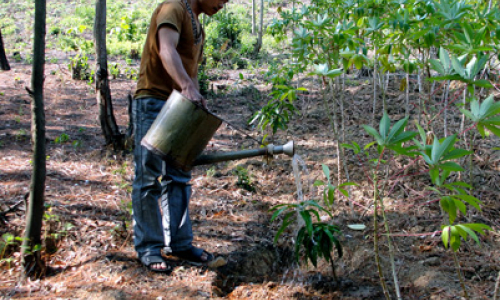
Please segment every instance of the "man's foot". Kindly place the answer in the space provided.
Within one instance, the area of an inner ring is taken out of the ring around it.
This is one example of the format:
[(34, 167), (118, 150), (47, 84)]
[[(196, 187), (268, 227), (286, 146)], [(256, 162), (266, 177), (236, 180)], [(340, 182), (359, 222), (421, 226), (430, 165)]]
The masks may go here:
[(171, 271), (171, 267), (167, 264), (164, 258), (160, 255), (152, 255), (150, 256), (144, 256), (140, 258), (141, 263), (145, 266), (151, 271), (156, 272), (163, 273)]
[(204, 264), (208, 263), (214, 259), (214, 255), (202, 249), (192, 246), (192, 247), (186, 250), (180, 251), (174, 251), (170, 254), (184, 260), (188, 261), (194, 264)]

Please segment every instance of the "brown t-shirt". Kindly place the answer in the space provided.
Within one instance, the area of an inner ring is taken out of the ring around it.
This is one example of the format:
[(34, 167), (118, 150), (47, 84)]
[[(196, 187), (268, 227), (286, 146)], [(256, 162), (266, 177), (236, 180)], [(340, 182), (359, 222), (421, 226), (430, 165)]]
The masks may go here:
[(157, 35), (159, 28), (163, 25), (167, 25), (176, 29), (180, 35), (178, 44), (176, 48), (181, 58), (184, 67), (188, 75), (192, 78), (197, 77), (199, 63), (201, 63), (204, 38), (204, 33), (202, 29), (203, 40), (197, 45), (194, 44), (194, 37), (191, 16), (186, 7), (184, 0), (166, 0), (157, 7), (152, 16), (142, 55), (137, 89), (134, 98), (139, 98), (152, 97), (166, 100), (174, 89), (181, 91), (180, 87), (167, 72), (163, 66), (159, 54), (159, 47)]

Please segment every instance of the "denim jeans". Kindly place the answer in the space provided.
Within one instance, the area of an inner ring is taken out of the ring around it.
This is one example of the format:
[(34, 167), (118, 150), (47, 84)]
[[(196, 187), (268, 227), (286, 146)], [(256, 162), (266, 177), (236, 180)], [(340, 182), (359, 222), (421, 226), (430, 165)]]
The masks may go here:
[(139, 257), (160, 254), (163, 247), (167, 252), (187, 250), (191, 247), (193, 238), (192, 229), (188, 208), (191, 191), (191, 187), (188, 183), (191, 178), (191, 172), (186, 172), (168, 165), (165, 161), (144, 147), (140, 143), (165, 103), (165, 100), (151, 98), (133, 99), (132, 114), (135, 138), (134, 158), (135, 166), (135, 177), (133, 183), (132, 200), (134, 227), (134, 244)]

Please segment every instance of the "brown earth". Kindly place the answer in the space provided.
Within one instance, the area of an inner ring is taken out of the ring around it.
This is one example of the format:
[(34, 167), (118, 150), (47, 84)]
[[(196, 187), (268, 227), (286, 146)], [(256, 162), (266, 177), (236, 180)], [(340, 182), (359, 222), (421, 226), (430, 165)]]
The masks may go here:
[[(193, 172), (193, 195), (191, 205), (196, 244), (225, 258), (227, 265), (215, 269), (193, 266), (169, 256), (174, 271), (170, 274), (152, 274), (137, 261), (133, 246), (129, 203), (133, 171), (132, 154), (106, 150), (98, 121), (98, 109), (93, 88), (84, 82), (74, 80), (64, 64), (48, 64), (46, 68), (45, 99), (47, 138), (46, 220), (44, 224), (44, 256), (48, 267), (46, 277), (38, 280), (25, 280), (20, 278), (19, 243), (6, 249), (0, 269), (0, 298), (5, 299), (262, 299), (383, 299), (373, 254), (372, 196), (373, 190), (366, 178), (360, 160), (348, 151), (346, 160), (351, 179), (360, 185), (352, 189), (350, 199), (337, 200), (332, 209), (333, 221), (343, 229), (344, 257), (336, 262), (339, 282), (333, 280), (330, 265), (322, 261), (317, 268), (295, 265), (293, 261), (293, 229), (289, 230), (274, 245), (273, 240), (280, 223), (270, 221), (270, 208), (277, 204), (297, 202), (297, 191), (292, 170), (292, 158), (280, 156), (271, 161), (255, 158), (198, 167)], [(422, 196), (422, 186), (430, 182), (425, 176), (414, 176), (399, 182), (385, 201), (391, 229), (395, 235), (396, 266), (404, 299), (461, 299), (461, 292), (451, 255), (433, 233), (439, 230), (442, 219), (438, 203)], [(0, 74), (0, 211), (11, 211), (2, 215), (0, 234), (10, 233), (18, 237), (23, 235), (25, 208), (24, 200), (29, 188), (31, 170), (30, 121), (30, 99), (23, 87), (30, 86), (30, 65), (11, 63), (12, 70)], [(472, 242), (463, 243), (458, 255), (472, 299), (491, 299), (500, 265), (499, 180), (500, 157), (491, 148), (498, 145), (498, 139), (480, 142), (476, 150), (473, 172), (476, 188), (474, 193), (483, 203), (483, 212), (472, 210), (464, 221), (487, 223), (495, 229), (481, 238), (481, 247)], [(273, 138), (276, 145), (293, 139), (308, 171), (301, 175), (305, 199), (321, 199), (321, 192), (310, 184), (316, 179), (323, 179), (321, 164), (327, 164), (333, 172), (338, 163), (328, 118), (323, 108), (317, 82), (304, 82), (311, 91), (300, 98), (296, 105), (303, 114), (292, 119), (288, 132), (280, 132)], [(240, 71), (226, 71), (223, 76), (213, 76), (214, 94), (208, 98), (210, 108), (230, 123), (247, 130), (256, 139), (260, 134), (248, 126), (246, 122), (254, 112), (267, 102), (269, 87), (262, 78), (241, 70), (247, 81), (238, 81)], [(346, 140), (365, 145), (369, 140), (360, 125), (370, 123), (372, 89), (367, 78), (351, 78), (346, 88)], [(213, 150), (224, 151), (254, 148), (259, 146), (239, 131), (223, 124), (208, 147)], [(111, 83), (116, 118), (123, 131), (128, 125), (127, 96), (135, 87), (135, 81), (115, 78)], [(404, 116), (399, 80), (394, 78), (389, 86), (388, 109), (393, 120)], [(237, 186), (237, 166), (245, 167), (256, 191), (251, 192)], [(393, 293), (387, 244), (382, 237), (381, 251), (384, 274)], [(368, 227), (363, 231), (350, 230), (347, 225), (361, 223)], [(417, 90), (411, 90), (411, 101), (416, 103)], [(394, 163), (404, 167), (408, 162), (401, 160)], [(409, 173), (418, 173), (417, 165)], [(453, 127), (459, 123), (452, 119)]]

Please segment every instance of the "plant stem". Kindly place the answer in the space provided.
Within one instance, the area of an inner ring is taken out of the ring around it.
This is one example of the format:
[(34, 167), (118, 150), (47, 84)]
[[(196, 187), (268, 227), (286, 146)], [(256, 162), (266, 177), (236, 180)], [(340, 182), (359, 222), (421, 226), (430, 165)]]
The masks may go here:
[(493, 300), (497, 300), (498, 298), (498, 294), (500, 287), (500, 271), (499, 271), (495, 286), (494, 293)]
[(467, 299), (470, 299), (466, 289), (465, 283), (462, 276), (461, 271), (460, 265), (456, 254), (455, 251), (452, 250), (454, 261), (456, 267), (457, 275), (458, 275), (461, 286), (464, 293), (464, 297)]
[[(378, 199), (380, 202), (381, 209), (384, 222), (384, 226), (387, 233), (387, 237), (389, 249), (389, 251), (391, 266), (397, 299), (400, 300), (402, 299), (400, 290), (399, 283), (397, 276), (396, 266), (395, 265), (395, 261), (394, 248), (392, 242), (390, 229), (388, 223), (385, 212), (385, 206), (383, 202), (383, 196), (378, 195)], [(388, 166), (387, 164), (385, 174), (386, 172), (386, 176), (383, 187), (382, 192), (382, 194), (385, 189), (385, 186), (388, 180), (389, 168), (389, 164)]]
[[(345, 73), (343, 73), (342, 76), (342, 84), (340, 101), (341, 123), (341, 131), (342, 137), (341, 139), (342, 143), (345, 143), (345, 126), (344, 105), (344, 99), (345, 93), (344, 95), (345, 87)], [(346, 159), (343, 159), (342, 159), (342, 163), (347, 182), (351, 181), (350, 180), (349, 172), (347, 167), (347, 163)], [(350, 210), (351, 210), (351, 214), (354, 215), (354, 208), (353, 204), (350, 200), (349, 202)], [(344, 158), (345, 156), (344, 148), (341, 148), (341, 152), (342, 158)], [(351, 186), (349, 186), (349, 194), (351, 194)]]
[(386, 283), (383, 274), (380, 260), (379, 245), (379, 239), (378, 234), (379, 236), (378, 225), (378, 200), (377, 202), (378, 196), (378, 188), (377, 186), (378, 182), (376, 172), (373, 176), (374, 198), (374, 216), (373, 214), (374, 222), (373, 220), (374, 228), (374, 244), (375, 260), (380, 280), (381, 285), (385, 296), (387, 300), (391, 299), (386, 285)]

